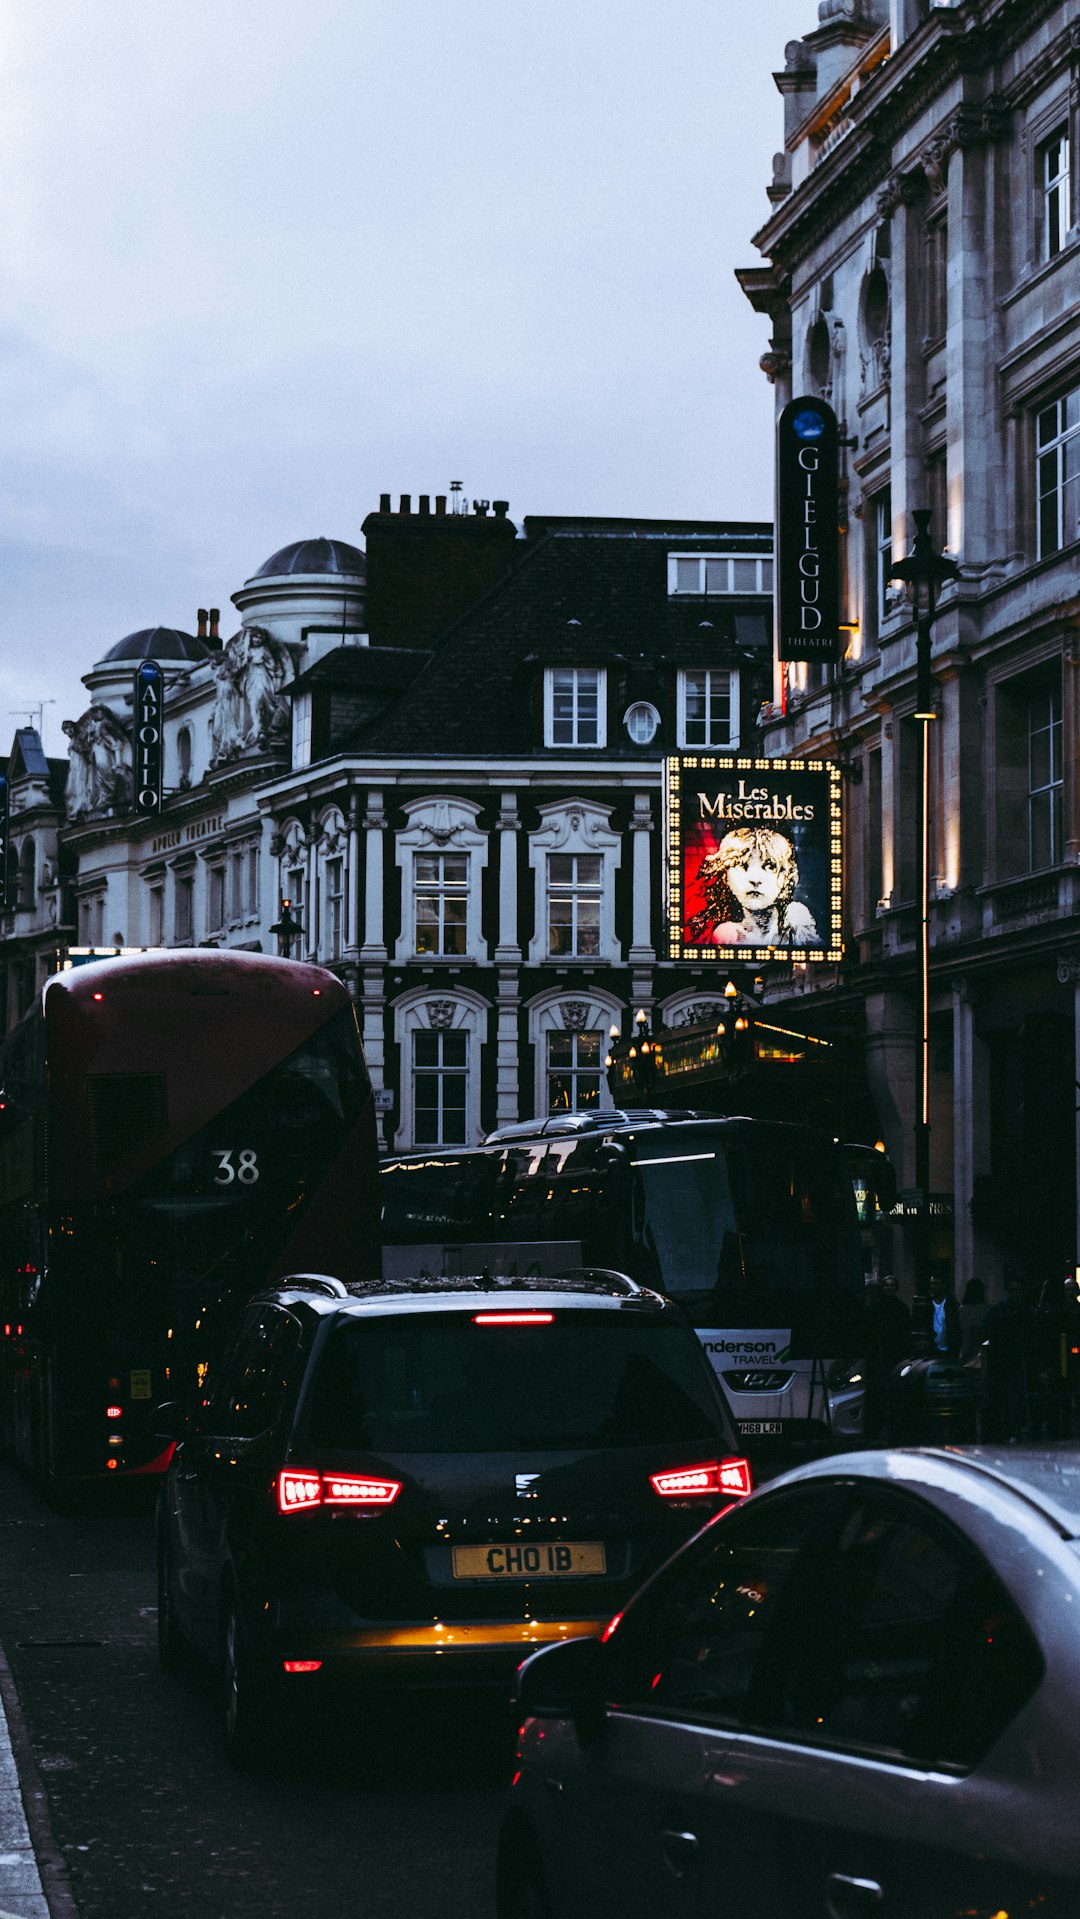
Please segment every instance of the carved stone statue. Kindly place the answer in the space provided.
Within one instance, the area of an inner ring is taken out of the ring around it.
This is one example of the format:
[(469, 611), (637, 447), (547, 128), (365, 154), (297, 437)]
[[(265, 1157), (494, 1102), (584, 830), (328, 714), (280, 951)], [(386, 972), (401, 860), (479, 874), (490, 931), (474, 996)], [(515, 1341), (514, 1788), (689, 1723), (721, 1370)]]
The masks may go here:
[(94, 806), (122, 806), (130, 799), (132, 749), (127, 730), (107, 706), (95, 702), (88, 711), (91, 766), (94, 776)]
[(90, 808), (92, 777), (89, 743), (85, 731), (88, 715), (84, 715), (79, 721), (63, 720), (62, 727), (69, 740), (69, 766), (65, 789), (65, 802), (68, 819), (73, 821), (85, 817)]
[(241, 636), (243, 651), (243, 687), (248, 709), (249, 723), (245, 739), (245, 745), (265, 748), (273, 738), (282, 736), (288, 726), (289, 708), (281, 690), (291, 674), (291, 659), (286, 649), (260, 627), (245, 628)]
[(241, 667), (239, 648), (243, 635), (237, 635), (226, 644), (214, 667), (216, 685), (215, 704), (211, 724), (212, 746), (211, 765), (217, 765), (237, 757), (244, 742), (243, 696), (240, 677)]
[(212, 766), (234, 760), (247, 748), (265, 749), (287, 731), (290, 707), (280, 691), (292, 674), (292, 660), (287, 648), (260, 627), (250, 627), (233, 636), (226, 644), (215, 666), (216, 692), (212, 726)]
[(94, 702), (77, 722), (65, 720), (62, 727), (69, 740), (69, 768), (65, 791), (68, 819), (77, 820), (108, 809), (122, 807), (130, 798), (132, 749), (127, 730), (113, 712), (101, 702)]

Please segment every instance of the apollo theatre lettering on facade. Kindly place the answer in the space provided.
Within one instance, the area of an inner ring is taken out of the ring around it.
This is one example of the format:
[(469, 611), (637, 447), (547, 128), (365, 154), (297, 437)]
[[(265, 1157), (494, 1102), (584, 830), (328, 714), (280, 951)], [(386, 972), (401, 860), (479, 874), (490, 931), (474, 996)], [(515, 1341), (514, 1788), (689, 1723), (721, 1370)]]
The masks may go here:
[(665, 780), (666, 904), (670, 958), (697, 962), (737, 955), (754, 962), (792, 958), (836, 962), (842, 957), (841, 775), (838, 766), (824, 761), (683, 753), (667, 759)]

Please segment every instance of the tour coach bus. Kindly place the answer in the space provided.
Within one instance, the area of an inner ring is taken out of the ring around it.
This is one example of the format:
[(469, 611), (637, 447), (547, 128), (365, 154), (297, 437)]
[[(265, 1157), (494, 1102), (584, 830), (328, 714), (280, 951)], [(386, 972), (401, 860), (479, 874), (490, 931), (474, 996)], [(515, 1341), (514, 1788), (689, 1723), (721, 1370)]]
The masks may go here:
[(863, 1427), (862, 1333), (863, 1265), (851, 1167), (842, 1148), (827, 1132), (781, 1122), (645, 1111), (554, 1117), (504, 1128), (479, 1148), (412, 1153), (386, 1162), (380, 1174), (385, 1273), (491, 1271), (492, 1275), (595, 1266), (614, 1268), (682, 1303), (698, 1331), (744, 1437), (795, 1447), (857, 1442)]
[(192, 1391), (234, 1306), (281, 1275), (306, 1268), (359, 1279), (379, 1273), (375, 1130), (370, 1087), (351, 1001), (340, 980), (318, 967), (244, 953), (192, 950), (119, 957), (58, 974), (0, 1049), (0, 1428), (5, 1446), (42, 1481), (159, 1471), (168, 1459), (155, 1432), (155, 1407)]

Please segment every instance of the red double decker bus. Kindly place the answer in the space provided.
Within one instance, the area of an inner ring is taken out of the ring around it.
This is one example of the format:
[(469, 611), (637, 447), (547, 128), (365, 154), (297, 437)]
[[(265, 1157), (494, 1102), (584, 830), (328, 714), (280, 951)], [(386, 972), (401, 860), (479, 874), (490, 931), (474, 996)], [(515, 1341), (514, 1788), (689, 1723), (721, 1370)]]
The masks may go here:
[(372, 1097), (351, 1000), (338, 978), (314, 966), (247, 954), (196, 949), (116, 958), (59, 974), (0, 1049), (0, 1432), (6, 1447), (41, 1482), (163, 1470), (168, 1455), (155, 1435), (155, 1408), (193, 1391), (236, 1305), (279, 1276), (306, 1268), (357, 1279), (378, 1275), (377, 1153)]

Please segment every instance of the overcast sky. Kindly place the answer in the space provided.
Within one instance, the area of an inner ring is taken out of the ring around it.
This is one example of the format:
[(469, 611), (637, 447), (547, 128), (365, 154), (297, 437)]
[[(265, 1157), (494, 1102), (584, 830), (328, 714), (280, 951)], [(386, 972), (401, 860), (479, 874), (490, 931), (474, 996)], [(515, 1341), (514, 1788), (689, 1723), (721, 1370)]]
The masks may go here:
[(531, 512), (771, 518), (771, 391), (757, 365), (768, 331), (739, 292), (732, 270), (758, 260), (749, 238), (767, 217), (771, 157), (782, 143), (782, 102), (771, 81), (787, 40), (817, 24), (814, 0), (544, 0), (86, 0), (8, 0), (0, 42), (0, 450), (2, 458), (0, 733), (21, 723), (9, 710), (45, 699), (46, 748), (61, 751), (60, 719), (84, 709), (80, 675), (126, 632), (157, 623), (193, 630), (197, 605), (220, 605), (235, 630), (229, 597), (274, 549), (322, 533), (355, 541), (380, 492), (440, 493), (460, 477), (470, 497), (508, 497), (514, 519)]

